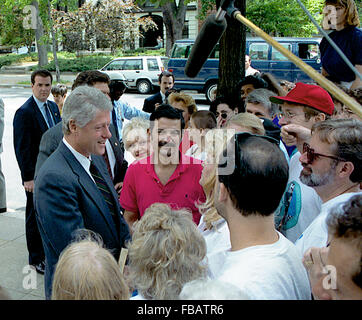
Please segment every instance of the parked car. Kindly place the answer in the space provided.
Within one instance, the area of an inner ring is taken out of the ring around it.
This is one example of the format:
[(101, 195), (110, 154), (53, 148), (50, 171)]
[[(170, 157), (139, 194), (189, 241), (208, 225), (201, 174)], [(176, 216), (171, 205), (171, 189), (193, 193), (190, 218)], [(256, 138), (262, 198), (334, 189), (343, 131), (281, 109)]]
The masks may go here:
[(158, 87), (158, 77), (161, 72), (165, 70), (165, 66), (167, 66), (168, 57), (154, 56), (135, 56), (131, 57), (121, 57), (113, 60), (99, 70), (106, 73), (114, 80), (122, 74), (123, 74), (127, 81), (127, 86), (132, 89), (137, 89), (139, 93), (147, 94), (154, 90), (154, 87)]
[[(170, 58), (167, 69), (175, 75), (175, 86), (183, 90), (195, 90), (201, 93), (205, 93), (207, 100), (211, 101), (211, 98), (217, 87), (219, 59), (219, 47), (217, 45), (203, 66), (198, 75), (194, 78), (190, 78), (186, 76), (184, 71), (187, 60), (194, 42), (192, 39), (176, 40), (172, 49)], [(251, 66), (261, 72), (270, 72), (277, 80), (287, 80), (293, 82), (311, 82), (310, 77), (270, 45), (264, 39), (257, 37), (248, 37), (246, 40), (246, 54), (250, 56), (251, 60)], [(287, 38), (278, 37), (273, 38), (280, 43), (290, 51), (319, 72), (321, 72), (321, 62), (319, 50), (319, 45), (322, 38)]]

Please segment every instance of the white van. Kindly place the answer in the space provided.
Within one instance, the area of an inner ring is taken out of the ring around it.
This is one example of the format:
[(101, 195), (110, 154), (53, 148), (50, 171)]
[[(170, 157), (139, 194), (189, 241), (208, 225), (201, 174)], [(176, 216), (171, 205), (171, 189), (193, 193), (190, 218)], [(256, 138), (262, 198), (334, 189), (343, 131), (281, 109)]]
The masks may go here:
[(158, 75), (163, 71), (167, 65), (168, 57), (152, 56), (133, 56), (131, 57), (121, 57), (113, 60), (100, 69), (100, 71), (107, 73), (111, 79), (116, 79), (118, 73), (122, 73), (126, 79), (128, 88), (137, 89), (139, 93), (146, 94), (150, 93), (154, 88), (154, 86), (159, 86), (158, 81)]

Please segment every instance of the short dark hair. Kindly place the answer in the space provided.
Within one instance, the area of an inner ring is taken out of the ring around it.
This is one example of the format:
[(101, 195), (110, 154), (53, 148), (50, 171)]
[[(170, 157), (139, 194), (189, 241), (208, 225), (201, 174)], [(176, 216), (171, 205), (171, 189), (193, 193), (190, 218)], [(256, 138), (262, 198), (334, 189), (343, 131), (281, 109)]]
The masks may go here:
[[(329, 234), (336, 238), (342, 239), (350, 242), (356, 247), (357, 251), (362, 252), (362, 195), (358, 194), (353, 196), (347, 201), (341, 205), (333, 207), (328, 214), (326, 222), (328, 227)], [(362, 289), (362, 256), (360, 256), (360, 267), (356, 274), (352, 276), (352, 281), (358, 286)]]
[(198, 129), (212, 129), (216, 128), (217, 124), (217, 121), (215, 115), (210, 111), (205, 110), (201, 110), (192, 114), (190, 118)]
[(110, 84), (110, 79), (108, 75), (104, 73), (97, 70), (87, 70), (89, 71), (84, 71), (78, 74), (78, 75), (74, 81), (72, 86), (72, 90), (81, 85), (87, 85), (92, 86), (97, 82), (105, 83)]
[(172, 105), (166, 104), (161, 104), (160, 106), (155, 109), (156, 110), (152, 112), (150, 116), (150, 130), (152, 131), (154, 124), (154, 120), (157, 120), (161, 118), (174, 119), (180, 120), (181, 122), (181, 130), (183, 130), (185, 126), (185, 122), (181, 112), (171, 106)]
[(235, 97), (233, 97), (226, 95), (219, 95), (211, 102), (209, 110), (210, 111), (216, 115), (217, 110), (217, 106), (220, 104), (226, 104), (232, 110), (238, 109), (238, 112), (240, 112), (240, 106), (241, 101), (239, 98), (239, 96)]
[(51, 92), (54, 96), (54, 94), (58, 94), (62, 96), (63, 98), (67, 93), (67, 88), (64, 84), (60, 84), (58, 83), (57, 85), (52, 87), (51, 90)]
[[(288, 179), (288, 164), (283, 153), (279, 147), (277, 141), (269, 137), (253, 135), (248, 133), (238, 134), (234, 135), (229, 144), (223, 153), (223, 159), (226, 159), (226, 164), (234, 159), (235, 166), (233, 172), (227, 175), (223, 175), (221, 170), (225, 168), (225, 164), (218, 164), (219, 181), (224, 184), (227, 189), (234, 206), (245, 216), (256, 214), (264, 216), (268, 216), (274, 213), (278, 206), (286, 187)], [(239, 135), (243, 135), (247, 137), (236, 142)]]
[(35, 82), (35, 77), (38, 76), (45, 77), (43, 78), (50, 77), (51, 79), (51, 83), (53, 80), (52, 74), (47, 70), (45, 69), (40, 69), (32, 72), (31, 77), (31, 82), (34, 86)]
[(268, 88), (268, 83), (263, 79), (259, 76), (255, 75), (250, 75), (243, 78), (242, 79), (239, 83), (238, 86), (240, 90), (239, 91), (240, 93), (242, 86), (249, 84), (252, 84), (254, 88), (255, 89), (264, 88)]
[(163, 76), (167, 77), (171, 77), (173, 78), (173, 82), (175, 82), (175, 78), (173, 74), (173, 73), (170, 72), (166, 70), (160, 73), (158, 79), (158, 81), (160, 84)]
[(123, 94), (126, 88), (127, 88), (124, 82), (120, 80), (111, 80), (109, 86), (110, 92), (110, 96), (113, 101), (114, 94), (117, 92), (121, 92)]

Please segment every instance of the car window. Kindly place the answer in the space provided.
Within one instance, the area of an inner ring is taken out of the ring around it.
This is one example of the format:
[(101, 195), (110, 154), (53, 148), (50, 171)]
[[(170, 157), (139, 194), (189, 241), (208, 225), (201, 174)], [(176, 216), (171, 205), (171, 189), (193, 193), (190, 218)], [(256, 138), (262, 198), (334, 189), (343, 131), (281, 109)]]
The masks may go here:
[(299, 43), (298, 46), (298, 54), (301, 59), (318, 59), (320, 56), (319, 48), (318, 44), (314, 43)]
[(267, 60), (268, 58), (268, 53), (269, 45), (264, 43), (251, 43), (249, 49), (249, 55), (252, 60)]
[(104, 69), (107, 70), (122, 70), (122, 66), (124, 63), (124, 61), (122, 60), (115, 60), (108, 64), (108, 66)]
[(151, 71), (159, 71), (159, 69), (157, 59), (151, 58), (147, 58), (147, 62), (148, 70)]
[(122, 71), (123, 70), (142, 70), (142, 59), (128, 59), (130, 60), (125, 60)]
[[(272, 49), (272, 55), (271, 60), (282, 61), (288, 61), (290, 60), (286, 57), (276, 49), (273, 46)], [(281, 45), (285, 48), (290, 51), (292, 51), (292, 44), (288, 43), (282, 43)]]

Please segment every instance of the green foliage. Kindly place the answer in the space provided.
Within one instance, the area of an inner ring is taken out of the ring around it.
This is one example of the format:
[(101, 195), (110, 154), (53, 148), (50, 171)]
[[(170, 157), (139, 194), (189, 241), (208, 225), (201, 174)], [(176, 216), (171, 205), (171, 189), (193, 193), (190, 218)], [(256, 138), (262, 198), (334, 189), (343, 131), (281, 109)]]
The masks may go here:
[(0, 68), (3, 66), (7, 66), (13, 64), (17, 64), (22, 62), (26, 62), (37, 61), (37, 55), (36, 53), (32, 53), (30, 54), (20, 54), (22, 55), (12, 54), (0, 55)]
[[(58, 58), (60, 72), (79, 72), (89, 70), (95, 70), (99, 69), (114, 58), (113, 56), (85, 56), (81, 58), (74, 58), (70, 59)], [(55, 67), (54, 60), (45, 66), (41, 67), (51, 71), (55, 71)], [(34, 70), (39, 67), (35, 66), (30, 69)]]
[[(295, 0), (246, 0), (246, 17), (257, 26), (270, 35), (275, 36), (292, 36), (309, 37), (318, 32), (317, 29)], [(303, 4), (314, 17), (320, 23), (322, 18), (321, 13), (324, 2), (324, 0), (302, 0)], [(206, 17), (208, 10), (212, 9), (215, 4), (215, 0), (201, 0), (201, 9), (199, 16), (202, 20)]]

